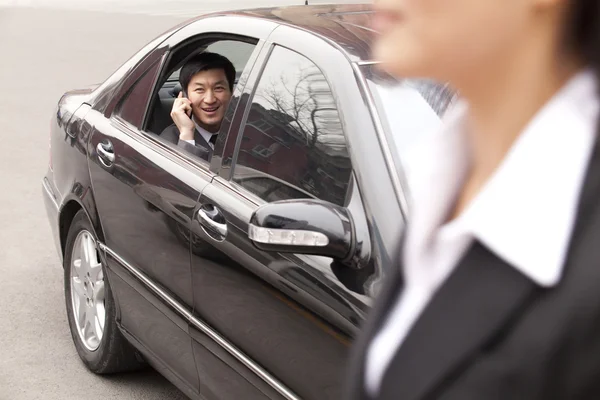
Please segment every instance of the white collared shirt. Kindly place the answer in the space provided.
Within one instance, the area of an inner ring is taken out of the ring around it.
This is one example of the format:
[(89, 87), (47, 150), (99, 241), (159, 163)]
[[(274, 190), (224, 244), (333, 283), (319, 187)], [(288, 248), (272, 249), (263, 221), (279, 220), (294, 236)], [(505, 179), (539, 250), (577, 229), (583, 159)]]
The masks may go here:
[[(209, 132), (205, 129), (200, 126), (196, 121), (194, 117), (192, 120), (193, 120), (196, 129), (205, 140), (211, 148), (212, 149), (214, 150), (214, 145), (210, 141), (210, 140), (214, 134)], [(195, 145), (195, 140), (193, 139), (191, 140), (184, 140), (184, 141), (193, 145)]]
[(536, 115), (517, 139), (498, 168), (479, 193), (459, 217), (444, 225), (470, 166), (469, 144), (465, 132), (465, 124), (468, 106), (460, 102), (445, 119), (442, 129), (420, 144), (404, 164), (412, 197), (411, 217), (407, 228), (403, 259), (405, 286), (402, 294), (367, 349), (365, 376), (366, 389), (373, 397), (378, 394), (383, 375), (412, 327), (437, 290), (454, 270), (459, 260), (476, 239), (491, 251), (540, 286), (550, 287), (558, 283), (561, 278), (583, 182), (595, 140), (595, 128), (598, 117), (599, 101), (596, 95), (596, 79), (592, 72), (586, 70), (573, 77)]

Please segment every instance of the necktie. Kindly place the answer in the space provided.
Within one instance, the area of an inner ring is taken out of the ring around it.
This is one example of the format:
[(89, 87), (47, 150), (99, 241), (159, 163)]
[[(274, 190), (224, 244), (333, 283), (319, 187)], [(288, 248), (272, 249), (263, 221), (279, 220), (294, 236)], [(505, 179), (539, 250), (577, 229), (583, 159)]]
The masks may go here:
[(217, 136), (219, 135), (215, 134), (214, 135), (213, 134), (209, 140), (210, 143), (214, 146), (216, 142), (217, 138)]

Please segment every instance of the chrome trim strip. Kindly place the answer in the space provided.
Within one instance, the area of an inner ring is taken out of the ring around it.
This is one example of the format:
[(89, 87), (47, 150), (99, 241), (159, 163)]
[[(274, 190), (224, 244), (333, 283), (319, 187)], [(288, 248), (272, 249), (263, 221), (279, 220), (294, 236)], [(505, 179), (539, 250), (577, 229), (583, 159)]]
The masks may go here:
[(363, 66), (376, 65), (381, 63), (380, 61), (370, 60), (366, 60), (362, 61), (358, 61), (354, 64), (360, 65), (358, 66)]
[(405, 219), (408, 217), (409, 205), (406, 194), (403, 189), (405, 181), (403, 181), (395, 166), (390, 144), (386, 135), (381, 121), (381, 117), (376, 107), (371, 93), (367, 86), (365, 79), (358, 64), (353, 62), (352, 66), (364, 98), (370, 111), (380, 145), (389, 174), (391, 178), (392, 182), (400, 207)]
[(258, 243), (298, 246), (324, 247), (329, 245), (329, 237), (322, 233), (314, 231), (298, 229), (278, 229), (261, 227), (251, 223), (249, 224), (248, 235), (249, 239)]
[(291, 400), (302, 400), (298, 396), (256, 363), (204, 322), (194, 316), (190, 311), (173, 299), (141, 272), (131, 265), (116, 253), (103, 243), (98, 242), (99, 248), (109, 254), (154, 292), (175, 309), (194, 326), (208, 336), (234, 357), (267, 383), (286, 399)]
[(52, 202), (58, 213), (59, 209), (59, 206), (57, 202), (53, 193), (53, 191), (50, 186), (50, 184), (47, 178), (45, 176), (43, 179), (43, 187), (46, 193), (46, 194)]

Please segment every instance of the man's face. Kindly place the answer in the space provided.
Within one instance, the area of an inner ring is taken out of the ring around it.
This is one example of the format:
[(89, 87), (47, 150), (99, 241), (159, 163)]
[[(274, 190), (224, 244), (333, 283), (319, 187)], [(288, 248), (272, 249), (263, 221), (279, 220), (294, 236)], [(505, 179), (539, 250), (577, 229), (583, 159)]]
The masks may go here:
[(197, 123), (206, 130), (212, 133), (217, 133), (232, 95), (224, 70), (220, 69), (210, 69), (198, 73), (192, 77), (187, 89), (187, 97), (191, 101), (193, 114)]

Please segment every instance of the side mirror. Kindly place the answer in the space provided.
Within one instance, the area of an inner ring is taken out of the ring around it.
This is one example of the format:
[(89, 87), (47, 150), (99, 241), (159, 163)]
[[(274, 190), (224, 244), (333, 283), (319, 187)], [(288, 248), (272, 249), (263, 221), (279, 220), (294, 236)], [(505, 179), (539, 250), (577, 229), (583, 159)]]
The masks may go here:
[(349, 211), (344, 208), (319, 200), (304, 199), (280, 201), (266, 204), (255, 211), (251, 218), (248, 235), (256, 247), (262, 250), (286, 253), (295, 253), (325, 256), (340, 260), (345, 260), (353, 255), (353, 247), (354, 229)]

